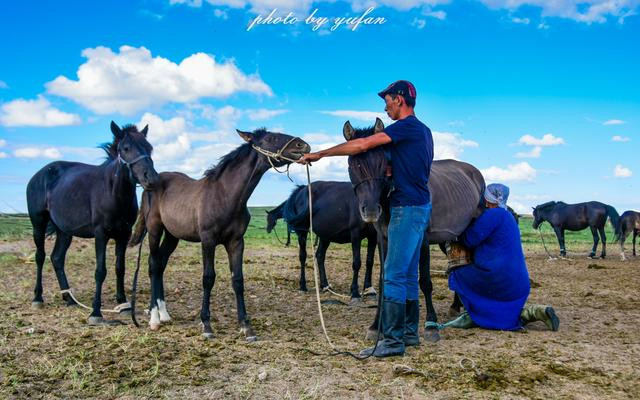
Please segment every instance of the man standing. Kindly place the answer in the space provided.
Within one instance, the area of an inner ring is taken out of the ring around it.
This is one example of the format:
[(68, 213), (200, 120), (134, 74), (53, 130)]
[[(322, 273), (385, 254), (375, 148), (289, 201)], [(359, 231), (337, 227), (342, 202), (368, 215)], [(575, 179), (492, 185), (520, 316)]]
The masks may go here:
[(382, 131), (365, 138), (355, 139), (328, 149), (304, 155), (299, 162), (305, 164), (329, 156), (354, 155), (378, 146), (384, 146), (392, 167), (393, 188), (390, 194), (391, 215), (388, 230), (388, 247), (384, 270), (384, 284), (381, 320), (384, 341), (380, 342), (373, 353), (373, 348), (364, 350), (361, 354), (372, 354), (377, 357), (404, 355), (405, 346), (419, 346), (419, 305), (418, 266), (420, 250), (424, 233), (428, 226), (431, 212), (431, 199), (427, 184), (433, 159), (433, 141), (430, 129), (416, 118), (414, 110), (416, 99), (416, 90), (411, 82), (401, 80), (393, 83), (378, 94), (385, 102), (385, 111), (394, 122)]

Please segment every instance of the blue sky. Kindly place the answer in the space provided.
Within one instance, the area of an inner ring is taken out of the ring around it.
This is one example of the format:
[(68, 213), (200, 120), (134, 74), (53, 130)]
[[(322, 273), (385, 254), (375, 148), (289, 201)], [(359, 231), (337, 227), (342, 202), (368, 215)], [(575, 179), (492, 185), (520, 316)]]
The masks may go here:
[[(384, 116), (383, 103), (375, 94), (396, 79), (411, 79), (418, 91), (416, 113), (434, 132), (437, 158), (456, 158), (476, 165), (490, 182), (503, 182), (511, 187), (510, 203), (519, 211), (551, 199), (572, 202), (598, 200), (612, 204), (620, 211), (640, 208), (640, 170), (636, 157), (640, 133), (640, 16), (640, 0), (555, 0), (400, 0), (358, 1), (264, 0), (10, 2), (0, 16), (1, 53), (0, 88), (0, 212), (26, 211), (25, 188), (30, 177), (46, 163), (59, 159), (99, 163), (103, 156), (95, 146), (110, 139), (109, 122), (148, 124), (157, 170), (180, 170), (195, 177), (242, 141), (234, 132), (262, 127), (303, 137), (317, 149), (341, 142), (342, 124), (348, 119), (356, 126), (372, 125), (376, 115)], [(267, 173), (249, 201), (249, 205), (274, 205), (285, 199), (294, 185), (282, 175)], [(312, 179), (347, 180), (346, 158), (332, 158), (313, 165)], [(361, 16), (369, 7), (374, 7), (367, 16), (385, 19), (385, 23), (330, 29), (333, 18)], [(301, 21), (292, 25), (248, 25), (256, 16), (266, 17), (274, 7), (278, 16), (291, 12)], [(303, 20), (314, 10), (331, 21), (315, 32)], [(295, 165), (291, 172), (296, 183), (304, 183), (303, 168)]]

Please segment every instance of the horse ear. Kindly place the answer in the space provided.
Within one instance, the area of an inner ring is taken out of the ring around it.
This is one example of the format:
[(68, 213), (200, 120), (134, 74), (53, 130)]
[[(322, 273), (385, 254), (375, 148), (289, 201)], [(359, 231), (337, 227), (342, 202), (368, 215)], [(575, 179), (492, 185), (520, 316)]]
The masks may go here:
[(374, 127), (374, 132), (376, 133), (383, 132), (384, 130), (384, 124), (382, 120), (378, 117), (376, 117), (376, 119)]
[(121, 139), (124, 137), (124, 133), (113, 120), (111, 123), (110, 127), (113, 134), (117, 139)]
[(141, 130), (143, 131), (139, 132), (143, 134), (145, 138), (147, 137), (148, 129), (148, 124)]
[(236, 130), (240, 137), (241, 137), (247, 142), (251, 142), (253, 138), (252, 134), (250, 132), (246, 132), (236, 129)]
[(343, 135), (347, 142), (353, 138), (355, 131), (351, 124), (350, 125), (350, 121), (346, 121), (343, 127)]

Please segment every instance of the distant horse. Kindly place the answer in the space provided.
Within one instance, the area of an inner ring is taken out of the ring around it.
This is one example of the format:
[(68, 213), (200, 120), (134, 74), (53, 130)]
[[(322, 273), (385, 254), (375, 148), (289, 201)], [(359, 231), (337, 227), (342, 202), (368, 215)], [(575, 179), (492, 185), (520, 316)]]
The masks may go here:
[[(432, 214), (429, 228), (425, 233), (419, 261), (419, 284), (425, 298), (427, 307), (427, 321), (437, 322), (437, 317), (432, 300), (432, 284), (429, 273), (430, 267), (429, 244), (441, 244), (448, 241), (455, 241), (473, 219), (481, 213), (484, 207), (483, 197), (485, 182), (479, 170), (469, 164), (453, 160), (440, 160), (433, 162), (428, 185), (432, 199)], [(381, 146), (365, 152), (349, 157), (349, 173), (359, 204), (360, 215), (364, 221), (374, 223), (382, 240), (382, 264), (384, 262), (387, 240), (387, 233), (390, 215), (390, 207), (388, 197), (391, 182), (386, 178), (387, 160)], [(377, 118), (374, 127), (366, 129), (354, 129), (348, 121), (344, 124), (343, 133), (346, 140), (366, 137), (385, 129), (381, 120)], [(376, 338), (379, 316), (379, 309), (375, 320), (369, 329), (368, 338)], [(436, 329), (426, 329), (425, 340), (434, 341), (440, 339)], [(459, 306), (459, 299), (451, 308)]]
[[(320, 240), (316, 251), (316, 259), (319, 267), (320, 285), (323, 290), (330, 288), (326, 275), (325, 264), (326, 251), (331, 243), (351, 243), (352, 253), (352, 266), (353, 276), (350, 290), (352, 303), (358, 303), (361, 297), (358, 287), (358, 277), (361, 266), (361, 241), (366, 238), (367, 242), (366, 268), (363, 293), (368, 294), (376, 294), (371, 285), (371, 278), (377, 240), (377, 234), (374, 226), (361, 220), (358, 210), (358, 204), (350, 182), (318, 181), (312, 183), (314, 235)], [(300, 185), (294, 190), (288, 199), (274, 210), (281, 208), (283, 217), (289, 226), (294, 230), (298, 237), (300, 266), (300, 291), (307, 291), (305, 273), (306, 253), (306, 244), (309, 227), (308, 189), (306, 185)]]
[(560, 255), (565, 258), (566, 252), (564, 234), (564, 230), (579, 231), (589, 227), (592, 234), (594, 243), (589, 257), (595, 258), (599, 238), (598, 237), (598, 232), (602, 241), (602, 248), (601, 257), (606, 258), (606, 244), (605, 225), (608, 217), (610, 219), (614, 229), (617, 227), (619, 218), (617, 211), (611, 206), (595, 201), (573, 204), (567, 204), (563, 202), (552, 201), (537, 206), (533, 208), (533, 228), (538, 229), (542, 222), (547, 221), (553, 228), (558, 240), (560, 248)]
[(616, 240), (620, 240), (621, 254), (622, 260), (625, 260), (624, 247), (624, 243), (628, 235), (632, 232), (633, 256), (636, 257), (636, 238), (640, 233), (640, 212), (630, 211), (625, 211), (621, 216), (616, 227)]
[[(27, 186), (28, 211), (33, 228), (33, 236), (36, 247), (36, 257), (37, 272), (33, 303), (36, 308), (43, 305), (42, 288), (42, 269), (45, 257), (44, 239), (46, 233), (56, 233), (56, 241), (51, 257), (59, 285), (62, 290), (70, 289), (64, 269), (66, 253), (74, 236), (85, 238), (95, 238), (96, 264), (95, 280), (96, 286), (92, 312), (88, 320), (90, 326), (108, 323), (101, 316), (101, 288), (107, 272), (105, 263), (107, 241), (112, 238), (116, 241), (116, 264), (117, 290), (116, 299), (122, 309), (128, 309), (124, 287), (125, 251), (137, 213), (136, 183), (140, 183), (146, 189), (152, 188), (159, 180), (151, 159), (152, 147), (146, 139), (148, 126), (140, 131), (133, 125), (127, 125), (120, 129), (112, 120), (111, 128), (114, 138), (112, 143), (101, 145), (107, 154), (107, 160), (101, 165), (97, 166), (74, 162), (58, 161), (48, 164), (33, 176)], [(70, 306), (76, 303), (68, 293), (64, 293), (63, 297)]]
[(206, 171), (203, 179), (195, 180), (179, 172), (164, 172), (160, 174), (160, 182), (148, 197), (144, 191), (138, 221), (130, 245), (138, 244), (143, 238), (145, 230), (149, 232), (149, 272), (151, 283), (150, 316), (150, 329), (158, 329), (162, 323), (172, 320), (166, 309), (163, 276), (169, 258), (175, 249), (180, 239), (192, 242), (201, 242), (203, 262), (203, 295), (200, 315), (204, 338), (213, 338), (213, 333), (210, 323), (210, 298), (216, 275), (214, 267), (216, 245), (223, 245), (228, 253), (232, 284), (236, 299), (237, 314), (240, 327), (248, 342), (257, 339), (247, 316), (244, 298), (243, 258), (244, 238), (250, 219), (247, 202), (263, 175), (269, 168), (283, 166), (299, 158), (310, 150), (309, 145), (300, 139), (288, 135), (270, 132), (264, 129), (259, 129), (252, 132), (236, 131), (247, 142), (222, 158), (216, 166)]
[[(267, 233), (271, 233), (275, 227), (278, 220), (283, 218), (283, 211), (286, 201), (284, 201), (274, 209), (266, 211), (267, 215), (267, 222), (266, 229)], [(287, 239), (284, 245), (287, 247), (290, 245), (291, 239), (291, 233), (295, 233), (295, 231), (285, 220), (287, 232)]]

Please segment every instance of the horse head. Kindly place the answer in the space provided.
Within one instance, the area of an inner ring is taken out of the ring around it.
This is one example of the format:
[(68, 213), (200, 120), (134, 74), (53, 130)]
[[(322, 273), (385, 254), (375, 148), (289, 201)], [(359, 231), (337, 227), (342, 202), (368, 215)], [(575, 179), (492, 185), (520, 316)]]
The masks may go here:
[(533, 207), (533, 229), (537, 229), (545, 220), (546, 210), (551, 207), (555, 206), (556, 202), (552, 201)]
[(274, 211), (270, 211), (266, 210), (267, 216), (267, 222), (266, 229), (267, 233), (271, 233), (271, 231), (275, 228), (278, 218), (277, 213)]
[(154, 168), (151, 156), (153, 148), (147, 140), (148, 124), (140, 132), (135, 125), (127, 125), (121, 128), (113, 121), (111, 123), (111, 130), (114, 136), (114, 140), (112, 144), (108, 146), (108, 151), (111, 157), (115, 158), (118, 162), (128, 168), (129, 172), (128, 176), (132, 179), (132, 183), (140, 183), (144, 189), (152, 189), (158, 183), (159, 179), (158, 174)]
[(303, 155), (310, 152), (310, 145), (300, 138), (280, 133), (271, 132), (261, 128), (252, 132), (248, 132), (237, 130), (237, 132), (244, 140), (252, 145), (253, 149), (260, 153), (271, 166), (278, 167), (286, 165), (301, 158)]
[[(350, 179), (353, 186), (358, 203), (358, 207), (361, 217), (365, 222), (370, 223), (377, 222), (382, 212), (381, 199), (383, 192), (387, 187), (386, 179), (387, 181), (386, 173), (388, 164), (383, 150), (380, 146), (359, 154), (348, 157), (348, 167)], [(367, 137), (384, 130), (384, 123), (377, 117), (374, 126), (366, 129), (354, 129), (349, 121), (345, 122), (343, 129), (343, 135), (347, 141), (355, 139)]]

